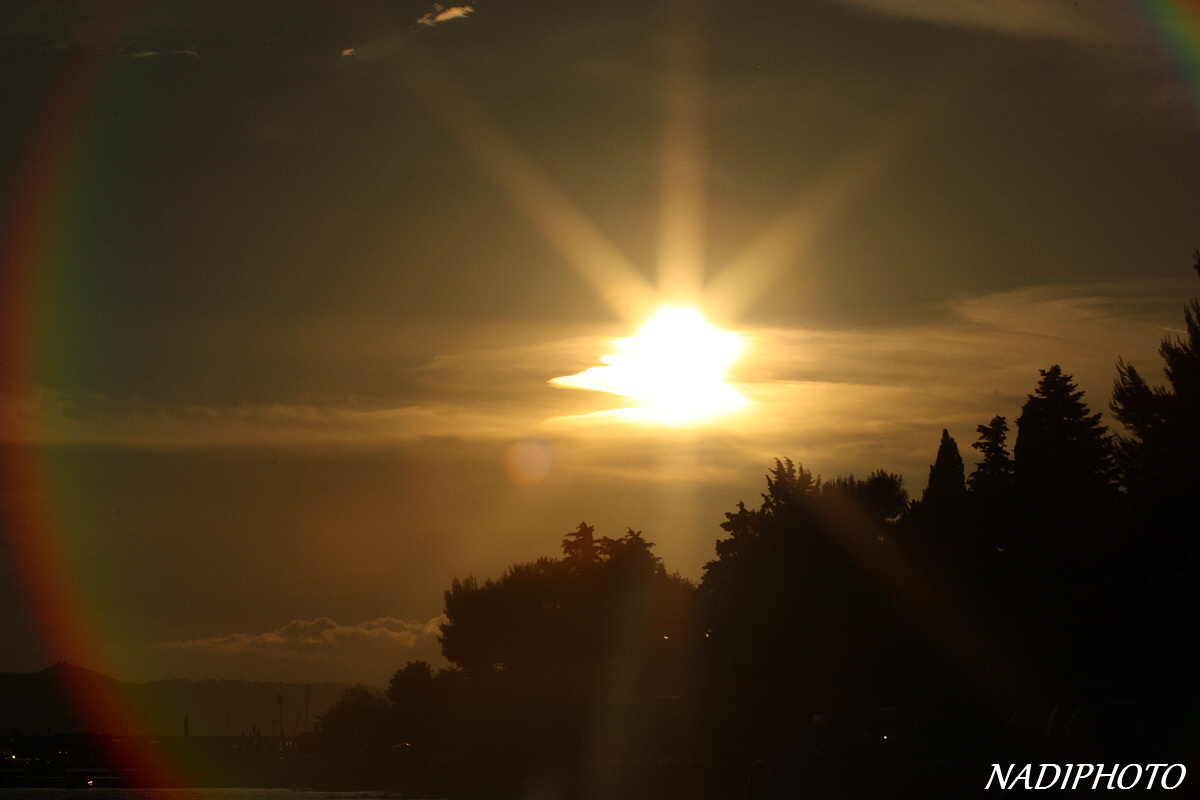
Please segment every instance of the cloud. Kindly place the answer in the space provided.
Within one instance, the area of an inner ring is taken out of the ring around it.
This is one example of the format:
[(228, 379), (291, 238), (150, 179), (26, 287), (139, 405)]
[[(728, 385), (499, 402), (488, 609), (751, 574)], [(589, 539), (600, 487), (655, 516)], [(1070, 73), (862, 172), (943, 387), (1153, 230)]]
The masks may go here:
[[(862, 470), (882, 466), (922, 473), (927, 440), (945, 426), (961, 439), (973, 440), (974, 427), (996, 414), (1015, 415), (1038, 379), (1037, 370), (1058, 363), (1076, 378), (1095, 411), (1105, 409), (1117, 358), (1124, 357), (1152, 376), (1159, 362), (1156, 351), (1165, 329), (1178, 325), (1188, 289), (1165, 283), (1098, 283), (1031, 287), (960, 298), (942, 308), (936, 320), (914, 325), (852, 329), (777, 328), (744, 331), (749, 350), (729, 377), (752, 403), (745, 409), (691, 430), (675, 431), (629, 421), (607, 411), (633, 403), (604, 393), (567, 390), (551, 385), (551, 378), (584, 370), (612, 351), (613, 336), (572, 337), (539, 344), (449, 351), (410, 371), (413, 399), (404, 405), (289, 403), (230, 406), (159, 405), (40, 390), (0, 402), (0, 436), (8, 440), (52, 444), (96, 444), (143, 448), (288, 446), (311, 448), (400, 446), (425, 440), (452, 440), (495, 449), (532, 437), (553, 443), (557, 470), (654, 477), (654, 452), (686, 437), (715, 443), (711, 456), (694, 468), (700, 478), (791, 453), (828, 471)], [(630, 456), (644, 451), (644, 465)]]
[(278, 446), (328, 447), (343, 446), (389, 447), (416, 440), (450, 438), (490, 442), (509, 442), (535, 434), (545, 419), (595, 405), (597, 401), (575, 397), (549, 386), (549, 378), (584, 368), (592, 351), (608, 340), (598, 337), (552, 338), (549, 342), (490, 348), (457, 347), (406, 371), (404, 383), (412, 385), (404, 402), (393, 404), (355, 400), (225, 404), (171, 404), (31, 387), (20, 393), (0, 394), (0, 441), (57, 445), (88, 444), (143, 448)]
[(455, 19), (465, 18), (473, 13), (474, 9), (472, 5), (456, 6), (445, 8), (436, 2), (430, 11), (418, 18), (417, 23), (424, 26), (431, 27)]
[(959, 27), (982, 29), (1013, 35), (1053, 38), (1092, 43), (1119, 43), (1129, 41), (1133, 36), (1121, 7), (1108, 0), (954, 0), (840, 0), (882, 14)]
[(24, 397), (0, 399), (0, 440), (51, 445), (90, 444), (142, 448), (273, 446), (365, 446), (394, 444), (421, 438), (455, 437), (495, 440), (507, 439), (528, 429), (515, 422), (512, 416), (453, 403), (422, 404), (395, 408), (367, 408), (288, 404), (221, 406), (186, 405), (156, 406), (138, 402), (114, 403), (102, 398), (34, 389)]
[[(117, 57), (143, 60), (150, 59), (157, 59), (167, 54), (166, 51), (158, 50), (120, 50), (116, 53)], [(179, 48), (168, 51), (170, 55), (176, 57), (187, 57), (193, 59), (200, 59), (200, 53), (195, 48)]]
[(408, 661), (421, 660), (438, 665), (446, 664), (440, 654), (439, 631), (445, 617), (441, 615), (423, 622), (384, 617), (345, 626), (325, 616), (308, 620), (296, 619), (276, 630), (257, 633), (236, 633), (225, 636), (162, 643), (146, 648), (146, 659), (156, 674), (168, 677), (207, 677), (220, 676), (305, 681), (350, 679), (373, 684), (383, 683), (397, 669)]
[(315, 661), (330, 659), (349, 660), (367, 651), (383, 651), (403, 654), (416, 648), (422, 640), (435, 639), (445, 618), (442, 614), (423, 623), (384, 617), (352, 625), (342, 625), (327, 617), (319, 617), (312, 620), (294, 620), (277, 630), (254, 634), (236, 633), (223, 637), (207, 638), (161, 644), (162, 648), (222, 655), (252, 655)]

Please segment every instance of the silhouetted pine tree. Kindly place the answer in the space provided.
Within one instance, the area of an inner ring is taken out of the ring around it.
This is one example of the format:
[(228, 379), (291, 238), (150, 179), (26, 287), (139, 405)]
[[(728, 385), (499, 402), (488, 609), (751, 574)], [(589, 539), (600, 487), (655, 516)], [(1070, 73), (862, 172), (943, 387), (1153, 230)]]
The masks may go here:
[(1057, 365), (1041, 371), (1042, 379), (1022, 409), (1014, 451), (1015, 505), (1009, 590), (1013, 605), (1024, 604), (1029, 634), (1041, 654), (1048, 677), (1059, 680), (1113, 679), (1103, 671), (1111, 664), (1113, 644), (1114, 573), (1119, 567), (1120, 508), (1111, 440), (1099, 413), (1091, 413), (1072, 378)]
[(1005, 416), (995, 416), (988, 424), (977, 426), (978, 440), (971, 445), (984, 456), (968, 479), (968, 489), (981, 495), (1006, 495), (1011, 492), (1014, 470), (1014, 464), (1006, 445), (1007, 434), (1009, 430)]
[[(1163, 360), (1167, 386), (1150, 386), (1132, 365), (1120, 360), (1110, 408), (1127, 432), (1117, 438), (1117, 459), (1130, 502), (1130, 524), (1124, 544), (1127, 566), (1122, 594), (1130, 611), (1125, 620), (1127, 650), (1137, 654), (1131, 661), (1132, 670), (1141, 680), (1171, 695), (1172, 707), (1194, 708), (1200, 699), (1200, 641), (1194, 632), (1200, 629), (1200, 597), (1196, 594), (1195, 578), (1200, 562), (1200, 300), (1194, 299), (1185, 308), (1185, 335), (1164, 337), (1159, 350)], [(1191, 720), (1183, 715), (1172, 723), (1186, 729)], [(1195, 252), (1195, 268), (1200, 276), (1200, 251)]]
[(1004, 554), (1010, 547), (1012, 535), (1014, 495), (1014, 463), (1006, 445), (1008, 426), (1005, 417), (997, 415), (986, 425), (977, 425), (978, 440), (971, 445), (984, 456), (967, 479), (970, 514), (975, 532), (975, 543), (979, 559), (994, 559), (994, 553)]
[(1042, 377), (1035, 392), (1029, 396), (1017, 421), (1018, 432), (1014, 448), (1014, 473), (1018, 489), (1037, 517), (1030, 522), (1039, 527), (1053, 526), (1063, 529), (1084, 527), (1112, 513), (1117, 494), (1112, 442), (1099, 413), (1091, 413), (1075, 383), (1057, 364), (1040, 372)]
[[(1185, 335), (1181, 338), (1166, 336), (1159, 347), (1168, 386), (1150, 386), (1132, 365), (1120, 360), (1110, 408), (1128, 432), (1117, 437), (1117, 461), (1139, 525), (1143, 530), (1142, 542), (1153, 548), (1154, 572), (1191, 572), (1200, 562), (1200, 342), (1200, 300), (1193, 300), (1185, 309)], [(1200, 251), (1196, 252), (1196, 268), (1200, 275)]]

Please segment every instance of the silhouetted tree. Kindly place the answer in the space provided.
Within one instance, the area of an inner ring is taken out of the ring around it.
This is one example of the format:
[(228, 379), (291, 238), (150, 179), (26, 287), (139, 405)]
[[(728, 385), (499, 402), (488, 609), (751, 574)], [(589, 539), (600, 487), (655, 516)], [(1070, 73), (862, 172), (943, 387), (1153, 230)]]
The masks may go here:
[[(1122, 595), (1129, 612), (1124, 621), (1123, 639), (1130, 644), (1132, 672), (1171, 694), (1174, 708), (1194, 707), (1200, 698), (1200, 640), (1190, 633), (1200, 629), (1200, 598), (1196, 591), (1196, 571), (1200, 564), (1200, 299), (1193, 299), (1184, 310), (1185, 331), (1182, 337), (1166, 336), (1160, 346), (1167, 385), (1150, 385), (1132, 365), (1120, 360), (1110, 408), (1127, 432), (1117, 438), (1117, 460), (1130, 502), (1130, 528), (1123, 547), (1127, 565)], [(1182, 717), (1167, 724), (1186, 729), (1191, 719)], [(1200, 250), (1194, 254), (1196, 272), (1200, 276)]]
[(1083, 675), (1109, 677), (1095, 672), (1111, 660), (1103, 654), (1110, 649), (1114, 570), (1119, 569), (1122, 519), (1111, 440), (1099, 413), (1091, 413), (1071, 376), (1056, 365), (1045, 370), (1035, 392), (1029, 396), (1018, 419), (1014, 455), (1015, 507), (1012, 519), (1007, 595), (1016, 608), (1025, 608), (1025, 631), (1032, 653), (1039, 653), (1047, 675), (1066, 680)]
[[(596, 715), (613, 713), (613, 709), (643, 709), (643, 725), (629, 729), (641, 736), (654, 729), (653, 697), (681, 694), (691, 663), (687, 642), (694, 638), (694, 585), (677, 574), (669, 574), (640, 531), (629, 530), (622, 538), (597, 537), (585, 522), (563, 538), (563, 559), (544, 558), (510, 567), (496, 580), (455, 579), (445, 595), (445, 622), (440, 630), (443, 655), (463, 669), (464, 688), (480, 706), (463, 724), (476, 732), (474, 749), (505, 760), (517, 771), (543, 757), (570, 764), (581, 758)], [(619, 665), (620, 682), (612, 683), (614, 665)]]
[(356, 685), (347, 689), (335, 705), (318, 715), (314, 723), (314, 736), (319, 745), (329, 752), (356, 753), (368, 753), (385, 751), (395, 743), (394, 719), (391, 707), (386, 698), (377, 690), (361, 685)]
[(433, 724), (435, 712), (434, 705), (434, 671), (428, 663), (423, 661), (413, 661), (406, 664), (404, 668), (397, 671), (390, 680), (385, 696), (391, 704), (397, 723), (397, 731), (402, 739), (411, 740), (430, 730)]
[(971, 446), (982, 454), (982, 458), (968, 478), (968, 503), (974, 566), (976, 570), (975, 580), (983, 578), (977, 571), (987, 568), (987, 560), (993, 556), (993, 551), (1005, 552), (1009, 549), (1014, 515), (1014, 463), (1006, 445), (1008, 425), (1005, 417), (997, 415), (986, 425), (977, 425), (978, 439)]
[(1034, 393), (1029, 396), (1016, 423), (1018, 431), (1014, 449), (1014, 476), (1024, 510), (1021, 526), (1030, 534), (1026, 545), (1055, 560), (1084, 558), (1104, 544), (1103, 532), (1114, 526), (1117, 496), (1116, 471), (1111, 440), (1099, 413), (1091, 413), (1071, 376), (1056, 365), (1040, 372), (1042, 377)]
[(574, 566), (586, 568), (594, 564), (600, 560), (600, 543), (595, 539), (593, 527), (581, 522), (575, 531), (569, 533), (563, 538), (562, 547), (564, 555), (564, 560)]
[(968, 486), (971, 491), (981, 496), (998, 498), (1008, 496), (1011, 492), (1014, 473), (1014, 464), (1006, 445), (1007, 434), (1009, 430), (1005, 416), (995, 416), (988, 424), (977, 426), (978, 440), (971, 446), (982, 454), (982, 458), (968, 479)]
[(842, 499), (848, 502), (873, 525), (882, 530), (887, 524), (896, 520), (908, 508), (909, 500), (901, 475), (876, 469), (862, 481), (853, 476), (839, 477), (821, 484), (820, 492), (822, 497), (828, 499)]
[(479, 583), (474, 577), (455, 579), (445, 595), (446, 622), (442, 624), (440, 639), (445, 658), (468, 670), (499, 669), (511, 672), (549, 671), (591, 668), (597, 663), (607, 630), (617, 612), (616, 597), (648, 583), (665, 593), (686, 596), (692, 591), (691, 584), (677, 575), (669, 575), (640, 531), (629, 530), (621, 539), (595, 538), (593, 528), (583, 523), (563, 540), (564, 559), (545, 558), (511, 566), (500, 577)]
[(948, 430), (943, 429), (942, 436), (934, 463), (930, 468), (928, 484), (922, 495), (922, 502), (933, 505), (959, 503), (966, 491), (964, 463), (954, 439), (949, 435)]
[(613, 566), (620, 564), (639, 569), (654, 571), (661, 569), (661, 559), (651, 553), (654, 544), (646, 541), (641, 532), (629, 529), (624, 537), (615, 540), (603, 536), (597, 545), (601, 560)]
[(716, 540), (717, 559), (706, 564), (701, 587), (720, 609), (732, 604), (741, 586), (755, 569), (755, 564), (785, 536), (776, 522), (786, 517), (795, 518), (820, 495), (821, 483), (807, 470), (794, 464), (790, 459), (776, 460), (775, 466), (767, 477), (767, 492), (762, 495), (763, 502), (759, 509), (749, 509), (739, 500), (736, 512), (727, 512), (721, 528), (730, 534), (728, 538)]
[[(1123, 482), (1127, 487), (1136, 517), (1144, 529), (1143, 541), (1158, 550), (1157, 565), (1169, 572), (1191, 572), (1200, 561), (1200, 450), (1200, 299), (1193, 299), (1185, 309), (1185, 332), (1183, 337), (1165, 336), (1158, 350), (1163, 360), (1167, 386), (1150, 386), (1133, 366), (1120, 360), (1110, 408), (1116, 418), (1128, 432), (1117, 437), (1116, 451)], [(1195, 252), (1195, 268), (1200, 276), (1200, 251)]]
[(934, 461), (930, 467), (928, 483), (919, 501), (913, 502), (901, 522), (899, 541), (909, 554), (921, 561), (942, 586), (961, 592), (973, 590), (979, 577), (987, 537), (981, 535), (970, 512), (965, 476), (965, 466), (956, 442), (947, 429), (943, 429)]
[(489, 579), (480, 584), (472, 575), (462, 580), (455, 578), (445, 596), (446, 621), (441, 625), (440, 639), (443, 655), (452, 662), (469, 671), (490, 670), (517, 670), (549, 661), (579, 657), (578, 648), (588, 644), (574, 635), (573, 617), (581, 611), (569, 592), (570, 565), (566, 562), (544, 557), (535, 561), (512, 565), (497, 579)]
[(412, 661), (396, 672), (390, 680), (386, 695), (388, 700), (398, 706), (404, 706), (414, 697), (420, 696), (428, 693), (434, 674), (430, 665), (424, 661)]
[[(721, 526), (729, 535), (716, 543), (717, 558), (706, 565), (701, 587), (709, 605), (710, 645), (717, 672), (725, 680), (807, 696), (813, 702), (835, 702), (874, 684), (894, 654), (890, 606), (858, 560), (887, 545), (882, 541), (885, 521), (899, 514), (907, 500), (898, 477), (879, 471), (863, 482), (849, 477), (825, 483), (789, 460), (775, 460), (760, 508), (751, 509), (741, 502)], [(790, 724), (777, 718), (772, 724)]]

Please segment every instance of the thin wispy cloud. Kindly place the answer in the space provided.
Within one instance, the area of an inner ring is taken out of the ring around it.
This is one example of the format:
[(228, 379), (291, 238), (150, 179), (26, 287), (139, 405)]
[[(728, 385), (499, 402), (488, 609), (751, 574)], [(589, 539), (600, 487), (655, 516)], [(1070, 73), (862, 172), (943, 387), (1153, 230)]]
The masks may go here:
[(421, 637), (436, 637), (445, 618), (444, 614), (422, 623), (385, 617), (350, 625), (342, 625), (327, 617), (320, 617), (310, 620), (293, 620), (277, 630), (254, 634), (236, 633), (228, 636), (167, 643), (161, 647), (226, 654), (250, 653), (292, 658), (320, 659), (344, 656), (364, 648), (414, 648)]
[(301, 680), (322, 680), (351, 672), (357, 679), (380, 684), (405, 662), (419, 660), (442, 664), (438, 635), (445, 616), (440, 615), (425, 621), (383, 617), (354, 624), (341, 624), (327, 617), (294, 620), (276, 630), (254, 633), (235, 633), (225, 636), (170, 642), (150, 647), (148, 657), (166, 667), (167, 674), (241, 675), (284, 676)]
[(474, 439), (503, 439), (518, 434), (504, 416), (464, 405), (441, 402), (394, 408), (363, 408), (290, 404), (228, 406), (115, 404), (103, 399), (40, 391), (24, 398), (8, 398), (0, 402), (0, 436), (8, 441), (45, 444), (90, 444), (145, 448), (275, 446), (386, 446), (426, 437), (462, 437)]
[(1013, 35), (1054, 38), (1084, 42), (1111, 44), (1130, 41), (1134, 34), (1119, 4), (1103, 0), (968, 0), (840, 0), (846, 3), (887, 15), (921, 20), (932, 23), (987, 30)]

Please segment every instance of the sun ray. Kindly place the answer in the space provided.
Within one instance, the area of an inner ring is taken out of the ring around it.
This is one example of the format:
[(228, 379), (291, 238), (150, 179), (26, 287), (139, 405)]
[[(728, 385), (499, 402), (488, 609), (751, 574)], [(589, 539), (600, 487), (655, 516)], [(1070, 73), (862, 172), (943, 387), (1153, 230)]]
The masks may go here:
[(904, 148), (909, 147), (933, 123), (935, 109), (926, 102), (894, 116), (888, 124), (882, 125), (859, 146), (851, 149), (826, 170), (804, 194), (771, 221), (746, 248), (707, 283), (704, 292), (705, 307), (719, 307), (726, 318), (735, 318), (743, 314), (785, 272), (805, 256), (821, 235), (846, 214), (872, 182), (876, 181)]
[(705, 166), (704, 161), (704, 90), (699, 78), (703, 39), (696, 2), (674, 0), (668, 21), (657, 284), (653, 285), (533, 159), (504, 133), (474, 98), (413, 41), (398, 49), (404, 80), (457, 141), (579, 275), (626, 323), (646, 318), (659, 309), (637, 335), (617, 340), (617, 352), (601, 359), (604, 365), (550, 381), (553, 385), (607, 392), (633, 399), (637, 405), (600, 414), (669, 425), (688, 425), (741, 408), (749, 401), (725, 380), (725, 373), (740, 354), (741, 339), (708, 323), (695, 308), (703, 306), (727, 320), (739, 317), (836, 222), (895, 159), (896, 155), (929, 129), (964, 75), (944, 77), (917, 102), (908, 105), (828, 168), (815, 184), (769, 223), (747, 247), (706, 284), (704, 277)]
[(704, 266), (704, 236), (703, 231), (705, 208), (704, 173), (704, 139), (703, 112), (705, 101), (704, 85), (698, 76), (702, 52), (701, 26), (696, 13), (696, 4), (682, 0), (677, 0), (671, 8), (670, 33), (667, 39), (667, 71), (664, 87), (665, 116), (661, 170), (662, 186), (657, 280), (662, 297), (668, 302), (695, 303), (702, 289)]
[(628, 321), (643, 318), (655, 304), (655, 290), (647, 279), (558, 185), (495, 124), (478, 102), (413, 41), (401, 51), (404, 64), (402, 74), (409, 89), (424, 102), (462, 146), (568, 263), (619, 316)]

